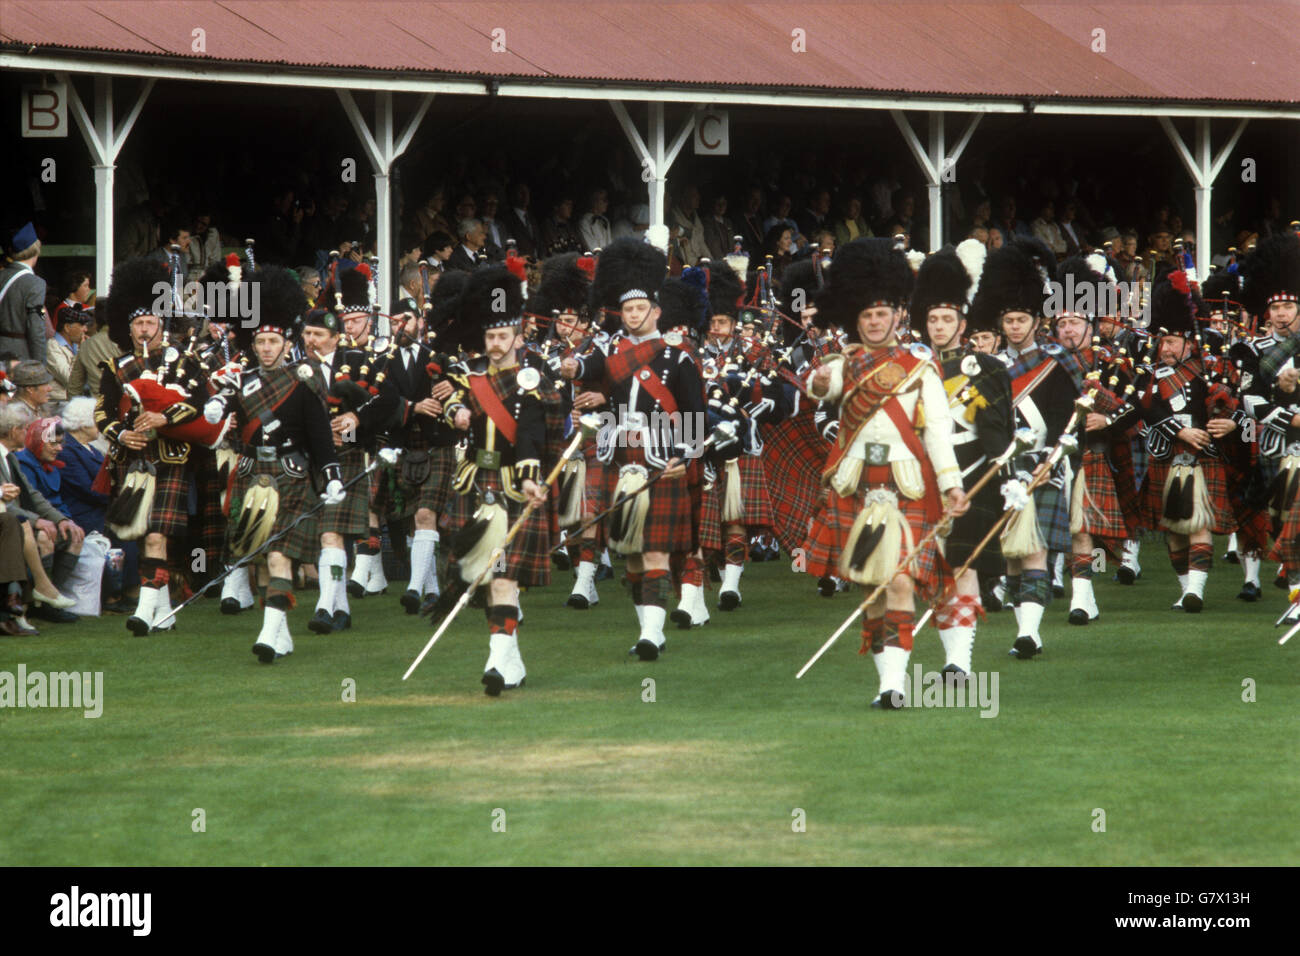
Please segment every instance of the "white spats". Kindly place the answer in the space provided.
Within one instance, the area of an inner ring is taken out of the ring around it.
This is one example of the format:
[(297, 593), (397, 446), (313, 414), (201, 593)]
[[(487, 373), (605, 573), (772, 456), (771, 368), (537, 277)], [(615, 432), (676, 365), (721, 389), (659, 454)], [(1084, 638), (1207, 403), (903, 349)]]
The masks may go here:
[(1136, 576), (1140, 571), (1139, 555), (1140, 549), (1140, 542), (1136, 539), (1128, 539), (1124, 541), (1121, 567), (1128, 569)]
[(228, 574), (223, 582), (221, 597), (222, 601), (231, 600), (237, 601), (241, 609), (249, 609), (255, 602), (255, 597), (249, 582), (249, 567), (245, 565), (234, 569)]
[(1052, 571), (1052, 586), (1055, 588), (1063, 588), (1064, 584), (1064, 570), (1065, 556), (1064, 552), (1055, 552), (1053, 560)]
[(1095, 619), (1099, 617), (1099, 610), (1096, 602), (1092, 579), (1072, 577), (1072, 590), (1070, 610), (1083, 610), (1087, 612), (1089, 619)]
[(372, 574), (371, 565), (374, 555), (355, 553), (354, 558), (355, 564), (350, 580), (355, 583), (367, 589)]
[(1243, 570), (1244, 582), (1251, 584), (1258, 588), (1260, 585), (1259, 575), (1261, 566), (1261, 560), (1258, 556), (1244, 555), (1241, 560)]
[(1042, 641), (1039, 635), (1039, 629), (1045, 608), (1042, 604), (1031, 602), (1025, 602), (1020, 605), (1020, 613), (1018, 621), (1019, 629), (1019, 636), (1030, 636), (1038, 647), (1042, 648)]
[(485, 677), (495, 670), (500, 677), (503, 689), (514, 689), (524, 682), (526, 672), (518, 646), (517, 634), (502, 632), (491, 633), (489, 640), (490, 653), (484, 669)]
[(972, 654), (975, 635), (975, 627), (966, 625), (939, 629), (939, 635), (945, 650), (945, 665), (953, 665), (958, 667), (968, 674), (972, 671)]
[(1175, 609), (1180, 609), (1183, 605), (1183, 596), (1188, 593), (1189, 574), (1178, 574), (1177, 577), (1179, 588), (1180, 597), (1171, 607)]
[(709, 617), (703, 594), (703, 586), (684, 583), (681, 586), (681, 597), (677, 608), (674, 612), (674, 620), (678, 620), (683, 615), (687, 616), (692, 627), (700, 626), (707, 621)]
[(580, 609), (591, 607), (598, 603), (599, 599), (595, 584), (595, 579), (597, 568), (595, 562), (581, 561), (578, 566), (575, 582), (567, 605)]
[(337, 610), (349, 611), (345, 579), (347, 556), (343, 548), (325, 547), (321, 549), (318, 565), (318, 579), (320, 592), (316, 608), (332, 614)]
[(366, 594), (376, 594), (386, 590), (389, 583), (384, 572), (382, 554), (369, 555), (369, 576), (365, 583)]
[(264, 610), (264, 620), (262, 628), (254, 645), (252, 651), (263, 664), (273, 663), (276, 657), (292, 652), (291, 642), (286, 646), (284, 642), (288, 636), (286, 612), (268, 605)]
[(1200, 570), (1189, 570), (1184, 586), (1184, 594), (1193, 594), (1199, 597), (1203, 597), (1205, 585), (1208, 578), (1208, 573)]
[(162, 593), (162, 589), (152, 587), (140, 586), (137, 607), (132, 618), (143, 622), (144, 626), (151, 626), (155, 618), (155, 613)]
[(665, 608), (652, 605), (644, 605), (640, 607), (641, 628), (638, 640), (647, 640), (659, 647), (663, 647), (666, 641), (663, 629), (666, 618), (666, 612)]
[(722, 582), (719, 592), (719, 607), (725, 609), (732, 609), (741, 603), (739, 584), (744, 568), (743, 564), (728, 564), (724, 565), (722, 576)]
[(886, 646), (878, 653), (872, 653), (872, 658), (878, 673), (879, 681), (878, 697), (890, 693), (895, 693), (901, 697), (905, 694), (905, 686), (906, 671), (911, 652), (896, 646)]
[(157, 589), (157, 597), (151, 624), (155, 627), (169, 630), (175, 628), (175, 618), (167, 619), (171, 613), (170, 591), (168, 587)]
[(410, 552), (411, 575), (407, 589), (423, 596), (427, 591), (427, 580), (431, 569), (436, 567), (436, 545), (438, 534), (436, 530), (428, 529), (419, 529), (414, 532)]

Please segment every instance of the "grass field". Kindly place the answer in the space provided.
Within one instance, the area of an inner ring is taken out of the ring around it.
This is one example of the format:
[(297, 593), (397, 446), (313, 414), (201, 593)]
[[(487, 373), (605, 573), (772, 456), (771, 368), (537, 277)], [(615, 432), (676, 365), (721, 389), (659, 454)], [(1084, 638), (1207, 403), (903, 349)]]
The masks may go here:
[[(305, 630), (314, 591), (290, 617), (297, 653), (269, 667), (249, 653), (261, 614), (222, 617), (211, 600), (186, 611), (175, 634), (133, 639), (120, 617), (43, 627), (40, 638), (0, 640), (0, 671), (103, 671), (103, 715), (91, 720), (74, 710), (0, 710), (0, 864), (122, 865), (507, 864), (908, 864), (1271, 865), (1300, 863), (1288, 797), (1300, 784), (1296, 723), (1300, 640), (1279, 649), (1271, 625), (1286, 597), (1266, 582), (1264, 601), (1252, 607), (1232, 599), (1241, 582), (1237, 567), (1216, 562), (1201, 616), (1169, 611), (1173, 577), (1154, 540), (1144, 546), (1145, 577), (1132, 589), (1098, 578), (1102, 619), (1083, 629), (1065, 625), (1068, 601), (1054, 601), (1044, 623), (1045, 655), (1029, 663), (1006, 657), (1015, 629), (1009, 612), (989, 616), (976, 641), (975, 668), (999, 672), (999, 713), (985, 720), (976, 709), (869, 710), (877, 679), (852, 630), (802, 681), (793, 674), (852, 608), (847, 595), (822, 600), (785, 562), (751, 565), (743, 580), (744, 607), (692, 632), (669, 631), (666, 655), (651, 665), (627, 660), (635, 629), (627, 594), (615, 580), (601, 583), (602, 603), (589, 613), (561, 608), (569, 577), (525, 597), (521, 645), (529, 673), (526, 687), (490, 700), (478, 684), (488, 645), (481, 611), (467, 611), (409, 681), (399, 679), (431, 631), (397, 607), (397, 585), (385, 597), (354, 602), (354, 630), (321, 638)], [(912, 659), (932, 671), (944, 664), (937, 634), (927, 627)], [(1246, 678), (1255, 681), (1256, 703), (1242, 702)], [(355, 680), (355, 702), (343, 702), (344, 679)], [(805, 811), (806, 832), (794, 832), (795, 808)], [(643, 702), (645, 677), (654, 678), (654, 702)], [(1105, 832), (1094, 832), (1097, 808), (1105, 811)], [(206, 830), (194, 832), (195, 809), (202, 809)]]

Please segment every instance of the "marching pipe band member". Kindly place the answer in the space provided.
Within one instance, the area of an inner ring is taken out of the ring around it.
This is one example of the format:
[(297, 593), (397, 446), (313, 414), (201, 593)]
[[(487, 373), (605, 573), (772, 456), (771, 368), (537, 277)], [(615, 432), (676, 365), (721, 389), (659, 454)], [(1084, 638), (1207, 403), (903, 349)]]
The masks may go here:
[(1300, 511), (1297, 507), (1300, 467), (1300, 395), (1295, 357), (1300, 349), (1300, 237), (1288, 232), (1261, 241), (1242, 263), (1244, 282), (1241, 298), (1245, 309), (1265, 319), (1276, 344), (1258, 357), (1249, 370), (1242, 368), (1243, 410), (1257, 421), (1261, 470), (1268, 481), (1268, 508), (1273, 521), (1275, 543), (1269, 558), (1280, 561), (1294, 600), (1286, 619), (1288, 624), (1300, 619), (1300, 603), (1295, 602), (1295, 590), (1300, 584)]
[[(326, 309), (311, 310), (304, 319), (302, 337), (307, 356), (305, 363), (314, 372), (310, 382), (329, 411), (333, 441), (338, 455), (344, 483), (355, 480), (365, 469), (365, 447), (372, 443), (397, 406), (397, 395), (380, 370), (371, 381), (369, 360), (364, 349), (348, 345), (355, 340), (367, 341), (369, 306), (360, 304), (365, 295), (364, 273), (357, 277), (361, 283), (347, 277), (367, 267), (359, 266), (342, 274), (345, 289), (351, 293), (351, 304), (336, 306), (337, 311)], [(340, 507), (330, 509), (311, 521), (322, 542), (318, 565), (320, 591), (316, 610), (308, 626), (313, 632), (323, 634), (349, 629), (351, 621), (346, 574), (345, 536), (366, 536), (369, 486), (361, 483), (352, 486)], [(345, 336), (345, 321), (351, 324), (353, 333)], [(369, 542), (359, 542), (358, 548), (365, 547), (370, 555)]]
[(705, 417), (702, 379), (693, 354), (682, 346), (679, 336), (670, 342), (660, 332), (661, 309), (656, 300), (668, 267), (663, 252), (630, 236), (613, 242), (600, 256), (591, 292), (592, 309), (618, 310), (622, 332), (604, 348), (562, 362), (562, 375), (605, 393), (617, 418), (614, 429), (601, 429), (598, 456), (604, 466), (607, 504), (654, 481), (649, 490), (633, 496), (608, 519), (610, 549), (627, 555), (627, 574), (641, 630), (631, 652), (642, 661), (656, 661), (666, 643), (663, 631), (672, 584), (670, 562), (674, 554), (680, 557), (695, 551), (699, 543), (699, 456), (703, 446)]
[[(455, 536), (452, 541), (447, 590), (430, 609), (435, 617), (449, 609), (478, 577), (529, 501), (542, 507), (549, 500), (544, 471), (559, 454), (564, 424), (558, 397), (536, 369), (521, 365), (523, 296), (520, 282), (505, 266), (485, 266), (471, 272), (461, 302), (461, 321), (481, 327), (480, 356), (466, 361), (464, 370), (450, 373), (456, 390), (446, 403), (444, 421), (469, 436), (469, 450), (456, 471), (451, 515)], [(544, 587), (550, 580), (551, 517), (546, 507), (533, 511), (489, 575), (487, 610), (490, 652), (481, 681), (490, 697), (523, 685), (527, 674), (518, 646), (519, 588)]]
[[(1037, 341), (1046, 302), (1055, 273), (1055, 256), (1040, 241), (1019, 238), (988, 254), (971, 308), (971, 322), (980, 328), (998, 328), (1007, 345), (999, 357), (1008, 368), (1017, 428), (1030, 428), (1036, 440), (1031, 450), (1013, 461), (1019, 476), (1002, 486), (1009, 505), (1022, 499), (1032, 472), (1047, 459), (1069, 421), (1082, 386), (1082, 374), (1074, 358), (1058, 344)], [(1017, 636), (1010, 653), (1025, 661), (1043, 651), (1039, 627), (1051, 594), (1048, 567), (1048, 551), (1066, 552), (1070, 547), (1069, 523), (1070, 457), (1062, 456), (1050, 479), (1040, 485), (1002, 534), (1002, 549), (1007, 565), (1007, 591), (1017, 619)]]
[(723, 557), (723, 574), (718, 596), (718, 609), (728, 613), (742, 604), (739, 586), (748, 553), (748, 542), (752, 537), (770, 532), (772, 520), (770, 499), (761, 460), (764, 449), (762, 429), (788, 415), (783, 389), (774, 375), (765, 375), (760, 367), (771, 359), (758, 339), (737, 337), (737, 325), (743, 312), (754, 315), (757, 309), (741, 309), (745, 298), (745, 287), (729, 266), (705, 265), (710, 340), (701, 350), (702, 357), (713, 362), (716, 373), (708, 388), (710, 413), (731, 419), (737, 426), (741, 441), (724, 453), (715, 449), (708, 458), (714, 463), (712, 488), (704, 494), (701, 516), (701, 544), (704, 550)]
[[(547, 362), (557, 363), (583, 344), (593, 327), (589, 296), (597, 261), (593, 256), (569, 253), (547, 258), (542, 264), (542, 279), (536, 291), (527, 301), (530, 312), (552, 316)], [(584, 442), (579, 455), (566, 462), (557, 486), (557, 513), (561, 530), (576, 527), (603, 508), (603, 468), (597, 460), (597, 443), (594, 437)], [(568, 566), (576, 568), (574, 584), (565, 605), (576, 610), (586, 610), (599, 602), (597, 583), (601, 553), (606, 547), (604, 522), (598, 522), (584, 530), (578, 542), (556, 552)], [(579, 380), (559, 381), (556, 387), (568, 400), (573, 427), (577, 427), (579, 416), (606, 406), (606, 398), (601, 392), (587, 387)]]
[[(938, 355), (953, 422), (951, 440), (964, 488), (969, 489), (1006, 449), (1013, 435), (1010, 381), (1005, 367), (996, 357), (972, 350), (964, 338), (971, 331), (966, 317), (974, 280), (981, 274), (986, 250), (978, 240), (966, 240), (954, 250), (950, 246), (928, 257), (918, 271), (909, 311), (926, 344)], [(945, 654), (943, 673), (964, 677), (972, 672), (972, 653), (978, 619), (982, 614), (980, 580), (996, 579), (1002, 573), (1002, 555), (996, 542), (991, 542), (956, 580), (945, 601), (936, 610), (935, 619)], [(954, 570), (965, 564), (987, 531), (1001, 516), (1002, 500), (996, 484), (988, 482), (970, 500), (969, 511), (951, 521), (951, 530), (939, 538), (945, 561)]]
[(1150, 528), (1164, 528), (1170, 560), (1178, 579), (1181, 595), (1172, 608), (1198, 614), (1203, 606), (1205, 584), (1212, 564), (1212, 535), (1231, 532), (1233, 520), (1221, 443), (1246, 418), (1242, 411), (1219, 417), (1212, 406), (1200, 348), (1196, 304), (1185, 272), (1173, 271), (1155, 281), (1150, 298), (1151, 327), (1157, 344), (1158, 364), (1137, 378), (1135, 411), (1145, 420), (1151, 461), (1143, 484)]
[[(141, 589), (136, 610), (125, 624), (136, 636), (148, 635), (170, 612), (168, 539), (184, 535), (188, 529), (188, 468), (193, 441), (215, 448), (224, 436), (225, 424), (211, 425), (203, 420), (199, 407), (208, 395), (199, 363), (170, 343), (168, 326), (175, 309), (173, 293), (169, 290), (167, 265), (150, 256), (120, 262), (113, 273), (106, 313), (110, 338), (125, 353), (111, 366), (102, 364), (101, 390), (95, 409), (96, 426), (110, 443), (108, 467), (115, 494), (105, 516), (107, 526), (122, 540), (145, 539), (140, 562)], [(169, 623), (157, 629), (170, 631), (176, 625)]]
[(237, 561), (261, 549), (271, 537), (288, 530), (265, 554), (269, 577), (265, 600), (263, 626), (251, 650), (266, 665), (294, 651), (286, 613), (295, 606), (292, 562), (309, 562), (319, 543), (313, 534), (315, 522), (298, 520), (310, 508), (315, 485), (327, 506), (338, 506), (346, 497), (327, 413), (309, 381), (316, 373), (308, 362), (292, 368), (286, 360), (308, 302), (294, 273), (268, 265), (245, 275), (244, 280), (259, 283), (259, 311), (255, 324), (240, 322), (235, 331), (241, 352), (255, 356), (256, 365), (246, 370), (227, 366), (213, 376), (219, 392), (204, 405), (204, 418), (210, 422), (220, 421), (232, 411), (236, 414), (239, 455), (229, 498), (228, 548), (230, 557)]
[[(817, 399), (838, 403), (840, 426), (822, 473), (827, 487), (825, 505), (812, 522), (808, 544), (808, 573), (819, 576), (837, 575), (865, 586), (887, 585), (885, 592), (868, 607), (863, 623), (861, 653), (871, 652), (879, 677), (879, 690), (871, 706), (888, 710), (903, 705), (906, 669), (912, 647), (916, 594), (933, 601), (947, 584), (943, 561), (933, 538), (914, 556), (911, 551), (943, 516), (943, 498), (953, 516), (964, 514), (969, 506), (951, 441), (952, 421), (939, 367), (929, 347), (898, 345), (897, 327), (914, 279), (905, 255), (886, 239), (857, 239), (837, 250), (826, 286), (818, 293), (816, 322), (821, 326), (838, 325), (851, 340), (841, 357), (829, 358), (809, 376), (808, 394)], [(915, 557), (899, 575), (900, 559)]]
[[(1105, 306), (1115, 298), (1113, 281), (1104, 256), (1070, 257), (1060, 264), (1058, 275), (1065, 297), (1059, 309), (1053, 309), (1055, 339), (1069, 352), (1089, 379), (1084, 388), (1092, 392), (1093, 404), (1080, 428), (1082, 450), (1080, 464), (1072, 479), (1069, 509), (1071, 544), (1071, 601), (1068, 619), (1071, 625), (1084, 625), (1100, 616), (1093, 588), (1093, 547), (1098, 543), (1114, 556), (1123, 554), (1123, 542), (1134, 537), (1137, 529), (1122, 501), (1137, 501), (1126, 430), (1114, 431), (1115, 416), (1125, 410), (1127, 397), (1122, 394), (1118, 372), (1111, 374), (1113, 356), (1095, 333), (1099, 315), (1109, 311)], [(1102, 375), (1110, 373), (1113, 381), (1102, 382)]]

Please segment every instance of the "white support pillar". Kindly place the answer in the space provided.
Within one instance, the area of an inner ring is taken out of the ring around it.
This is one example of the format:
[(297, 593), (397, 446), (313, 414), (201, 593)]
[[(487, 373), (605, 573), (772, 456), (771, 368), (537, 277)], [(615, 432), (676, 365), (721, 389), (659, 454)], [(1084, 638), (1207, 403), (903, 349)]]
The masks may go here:
[(922, 144), (902, 110), (894, 109), (890, 114), (926, 178), (929, 203), (929, 251), (934, 252), (943, 247), (943, 189), (945, 182), (952, 179), (951, 171), (965, 149), (984, 113), (974, 114), (954, 149), (948, 154), (945, 145), (945, 116), (941, 111), (928, 112), (928, 144)]
[(153, 77), (146, 80), (131, 110), (118, 127), (114, 126), (111, 77), (99, 74), (94, 77), (95, 96), (93, 121), (86, 109), (69, 74), (63, 73), (58, 76), (66, 86), (73, 116), (91, 155), (96, 189), (96, 241), (95, 290), (100, 297), (107, 294), (113, 265), (115, 161), (156, 82)]
[(1194, 189), (1196, 212), (1196, 252), (1195, 265), (1198, 279), (1203, 282), (1209, 272), (1211, 256), (1211, 200), (1213, 184), (1243, 132), (1248, 120), (1242, 118), (1218, 155), (1212, 157), (1210, 122), (1209, 117), (1197, 117), (1195, 131), (1195, 156), (1186, 146), (1170, 118), (1159, 116), (1161, 125), (1192, 180)]
[(394, 135), (392, 91), (380, 91), (375, 94), (375, 128), (373, 133), (348, 90), (336, 90), (339, 100), (365, 151), (373, 170), (376, 194), (376, 254), (379, 260), (379, 307), (382, 312), (388, 313), (396, 258), (393, 251), (391, 196), (391, 174), (393, 162), (404, 153), (433, 100), (434, 94), (426, 92), (395, 144)]
[(648, 184), (651, 229), (659, 227), (656, 231), (662, 234), (666, 221), (666, 188), (667, 172), (694, 129), (695, 113), (690, 113), (671, 143), (665, 149), (664, 104), (657, 101), (649, 103), (649, 146), (645, 143), (622, 101), (610, 101), (610, 105), (628, 140), (642, 163), (642, 177)]

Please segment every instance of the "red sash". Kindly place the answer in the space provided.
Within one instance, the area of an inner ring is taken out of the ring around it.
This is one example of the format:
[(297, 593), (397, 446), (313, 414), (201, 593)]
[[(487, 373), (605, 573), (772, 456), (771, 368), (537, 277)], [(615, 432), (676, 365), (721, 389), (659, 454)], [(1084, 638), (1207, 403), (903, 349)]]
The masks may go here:
[(508, 412), (494, 387), (487, 379), (487, 375), (470, 375), (468, 378), (471, 391), (480, 406), (492, 421), (497, 429), (512, 446), (515, 442), (517, 431), (517, 422)]
[[(635, 376), (641, 387), (648, 392), (669, 416), (678, 412), (678, 406), (672, 393), (649, 365), (658, 354), (668, 346), (659, 338), (621, 349), (606, 359), (606, 369), (611, 381), (617, 384), (627, 381)], [(641, 370), (649, 371), (649, 375), (641, 376)]]
[[(924, 501), (926, 509), (926, 520), (930, 523), (937, 522), (942, 514), (942, 510), (937, 487), (937, 477), (925, 451), (915, 431), (913, 422), (908, 419), (904, 413), (899, 400), (895, 397), (885, 403), (884, 409), (900, 435), (904, 444), (920, 464), (926, 489)], [(918, 396), (918, 409), (921, 401)]]
[(1048, 358), (1045, 362), (1023, 373), (1012, 382), (1012, 398), (1019, 396), (1028, 385), (1037, 378), (1049, 374), (1052, 368), (1056, 363), (1054, 359)]

